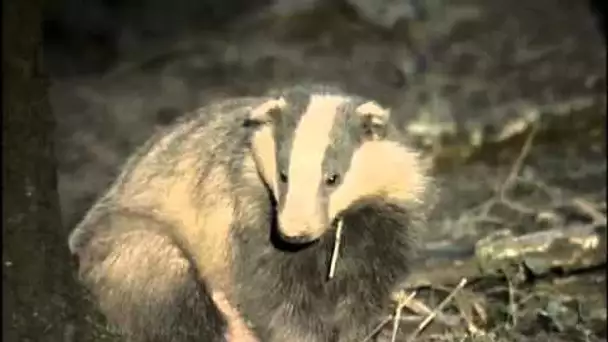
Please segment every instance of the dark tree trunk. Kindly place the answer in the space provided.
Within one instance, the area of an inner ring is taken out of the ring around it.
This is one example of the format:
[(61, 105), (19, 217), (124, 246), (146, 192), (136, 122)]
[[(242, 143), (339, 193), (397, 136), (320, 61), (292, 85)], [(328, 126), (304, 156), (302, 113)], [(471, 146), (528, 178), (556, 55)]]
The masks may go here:
[(55, 165), (53, 153), (53, 134), (54, 122), (47, 93), (47, 81), (41, 70), (41, 24), (43, 0), (3, 0), (3, 114), (3, 335), (3, 340), (11, 342), (32, 341), (93, 341), (92, 331), (84, 322), (90, 309), (74, 276), (75, 266), (72, 261), (67, 246), (67, 231), (60, 223)]

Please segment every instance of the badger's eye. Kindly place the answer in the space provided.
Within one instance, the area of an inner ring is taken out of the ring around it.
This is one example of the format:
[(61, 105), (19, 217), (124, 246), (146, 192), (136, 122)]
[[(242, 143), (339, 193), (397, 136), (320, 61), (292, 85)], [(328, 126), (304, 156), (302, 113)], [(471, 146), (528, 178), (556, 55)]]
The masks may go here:
[(331, 173), (327, 175), (325, 179), (325, 183), (330, 186), (334, 185), (338, 182), (339, 178), (339, 175), (334, 173)]
[(287, 174), (285, 171), (280, 171), (279, 176), (281, 182), (286, 183), (288, 179)]

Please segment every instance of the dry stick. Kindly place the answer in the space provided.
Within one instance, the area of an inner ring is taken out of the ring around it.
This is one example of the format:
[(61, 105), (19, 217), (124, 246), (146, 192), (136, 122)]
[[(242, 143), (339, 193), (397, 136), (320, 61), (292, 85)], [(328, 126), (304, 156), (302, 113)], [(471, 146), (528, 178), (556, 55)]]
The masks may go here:
[(393, 324), (391, 338), (391, 342), (395, 342), (397, 333), (399, 328), (399, 322), (401, 318), (401, 315), (403, 307), (401, 305), (397, 305), (395, 312), (393, 316)]
[[(422, 318), (431, 313), (432, 309), (428, 307), (421, 301), (414, 298), (412, 298), (405, 303), (403, 305), (415, 314)], [(445, 325), (451, 327), (456, 325), (454, 317), (450, 315), (446, 315), (439, 312), (434, 319)]]
[(427, 316), (418, 326), (416, 330), (409, 336), (408, 341), (414, 341), (415, 339), (433, 319), (454, 297), (466, 284), (468, 279), (463, 278), (462, 279), (454, 290), (434, 309), (432, 313)]
[(343, 220), (340, 219), (337, 226), (334, 247), (332, 253), (331, 261), (330, 266), (328, 278), (332, 279), (335, 273), (335, 269), (337, 262), (342, 233), (343, 224)]
[[(465, 315), (464, 315), (468, 330), (471, 335), (485, 335), (486, 333), (485, 331), (476, 326), (473, 320), (473, 317), (469, 317)], [(478, 304), (473, 304), (475, 312), (476, 311), (479, 315), (479, 309)]]
[(535, 136), (538, 131), (538, 125), (532, 125), (532, 129), (525, 142), (515, 162), (512, 167), (510, 172), (508, 176), (502, 185), (499, 192), (501, 201), (507, 202), (511, 202), (507, 197), (506, 193), (509, 187), (514, 183), (518, 176), (523, 166), (524, 161), (528, 154), (530, 150)]
[[(478, 313), (481, 308), (477, 302), (473, 299), (466, 299), (461, 296), (458, 297), (455, 297), (456, 303), (461, 316), (461, 319), (465, 321), (468, 330), (470, 335), (478, 335), (485, 334), (485, 332), (481, 330), (475, 325), (474, 320), (474, 315), (477, 314), (483, 321), (483, 317), (482, 315), (486, 312)], [(468, 301), (473, 302), (469, 305)]]
[(601, 212), (595, 208), (593, 204), (586, 200), (581, 198), (577, 198), (573, 200), (573, 204), (580, 210), (586, 214), (593, 220), (593, 224), (598, 225), (606, 225), (606, 219), (607, 221), (606, 215)]
[(386, 317), (371, 331), (362, 341), (363, 342), (368, 342), (377, 334), (381, 331), (383, 327), (387, 324), (393, 319), (393, 315), (390, 315)]
[(390, 315), (386, 317), (371, 331), (362, 341), (363, 342), (369, 342), (377, 333), (381, 331), (381, 329), (393, 319), (392, 315)]
[[(518, 204), (511, 200), (507, 194), (507, 192), (510, 187), (517, 179), (523, 165), (525, 159), (529, 153), (534, 138), (538, 130), (538, 125), (532, 125), (532, 130), (528, 136), (517, 159), (516, 160), (508, 176), (500, 189), (499, 196), (500, 202), (516, 210), (527, 213), (534, 211)], [(582, 198), (577, 198), (569, 202), (592, 219), (592, 225), (606, 225), (606, 215), (595, 208), (593, 204)], [(546, 184), (542, 184), (542, 188), (549, 188)], [(548, 189), (544, 190), (548, 193)]]
[[(511, 186), (515, 183), (524, 164), (524, 162), (530, 151), (535, 137), (538, 131), (538, 125), (534, 124), (522, 147), (520, 152), (511, 169), (509, 174), (500, 188), (499, 195), (500, 202), (514, 209), (524, 212), (529, 213), (531, 210), (515, 203), (508, 197), (507, 192)], [(514, 297), (515, 295), (513, 285), (509, 278), (507, 276), (510, 303), (509, 308), (512, 320), (511, 324), (516, 327), (517, 321), (516, 312), (517, 308)]]
[[(408, 308), (411, 311), (419, 316), (425, 316), (431, 313), (433, 311), (429, 307), (425, 305), (422, 301), (412, 298), (406, 303), (404, 303), (404, 306)], [(445, 321), (444, 324), (449, 325), (449, 322)]]
[(391, 342), (395, 342), (396, 340), (398, 330), (401, 317), (401, 314), (403, 309), (409, 302), (411, 300), (416, 296), (416, 291), (411, 292), (407, 297), (403, 298), (403, 294), (402, 296), (401, 293), (398, 299), (398, 304), (396, 307), (393, 322), (393, 327), (391, 339)]
[[(362, 341), (363, 342), (367, 342), (371, 340), (374, 336), (382, 330), (382, 328), (392, 320), (396, 319), (393, 315), (389, 315), (383, 319)], [(407, 302), (411, 300), (416, 294), (415, 290), (403, 300), (399, 300), (398, 303), (397, 310), (401, 310), (406, 306)]]
[(478, 302), (474, 302), (473, 305), (475, 311), (484, 324), (487, 323), (488, 319), (488, 315), (485, 308), (479, 303)]
[(538, 131), (538, 125), (533, 125), (532, 129), (522, 147), (521, 151), (511, 169), (511, 171), (504, 184), (509, 184), (514, 182), (520, 171), (523, 166), (524, 161), (527, 156), (528, 155), (532, 145), (532, 143)]
[(508, 284), (509, 304), (509, 310), (511, 317), (511, 324), (513, 328), (517, 325), (518, 321), (517, 316), (517, 305), (515, 297), (515, 286), (513, 282), (510, 278), (508, 274), (505, 273), (505, 278)]

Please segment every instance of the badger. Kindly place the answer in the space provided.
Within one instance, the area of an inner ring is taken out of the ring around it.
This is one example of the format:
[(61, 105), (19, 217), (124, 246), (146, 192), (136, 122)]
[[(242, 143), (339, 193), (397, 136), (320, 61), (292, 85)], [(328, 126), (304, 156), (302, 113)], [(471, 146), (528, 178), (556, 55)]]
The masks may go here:
[[(129, 159), (116, 180), (85, 215), (69, 236), (69, 248), (79, 261), (79, 277), (107, 318), (130, 341), (245, 341), (229, 332), (238, 320), (254, 340), (265, 342), (342, 342), (361, 341), (390, 313), (391, 295), (408, 274), (409, 265), (416, 246), (416, 235), (424, 226), (434, 193), (431, 178), (418, 153), (409, 146), (386, 108), (372, 100), (325, 85), (299, 85), (258, 96), (233, 98), (210, 104), (194, 112), (154, 136)], [(341, 242), (333, 278), (327, 276), (337, 237)]]

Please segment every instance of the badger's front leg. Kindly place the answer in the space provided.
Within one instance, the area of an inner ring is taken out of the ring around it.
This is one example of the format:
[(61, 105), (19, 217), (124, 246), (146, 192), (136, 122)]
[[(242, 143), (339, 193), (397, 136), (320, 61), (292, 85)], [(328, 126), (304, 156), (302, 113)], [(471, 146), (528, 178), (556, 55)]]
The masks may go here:
[(254, 335), (250, 328), (247, 325), (240, 312), (228, 301), (223, 292), (217, 291), (213, 291), (213, 300), (228, 322), (228, 331), (226, 337), (229, 342), (260, 342)]
[(164, 232), (173, 231), (164, 224), (151, 217), (131, 213), (113, 212), (89, 221), (75, 232), (71, 239), (71, 249), (80, 259), (80, 275), (83, 282), (92, 293), (109, 322), (120, 330), (129, 341), (146, 342), (228, 342), (227, 318), (217, 307), (207, 286), (200, 279), (194, 266), (182, 250)]

